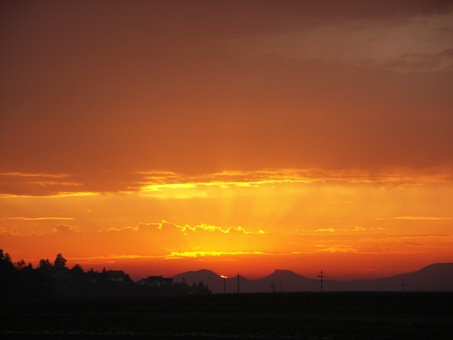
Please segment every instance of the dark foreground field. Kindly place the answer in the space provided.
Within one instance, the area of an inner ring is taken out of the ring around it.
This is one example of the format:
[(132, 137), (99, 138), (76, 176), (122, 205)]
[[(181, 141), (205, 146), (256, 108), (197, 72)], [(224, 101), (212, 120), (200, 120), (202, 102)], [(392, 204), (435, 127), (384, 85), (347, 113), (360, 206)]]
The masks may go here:
[(453, 339), (453, 293), (282, 293), (278, 294), (253, 294), (139, 298), (29, 300), (2, 300), (0, 310), (0, 338), (5, 339), (150, 339), (267, 339)]

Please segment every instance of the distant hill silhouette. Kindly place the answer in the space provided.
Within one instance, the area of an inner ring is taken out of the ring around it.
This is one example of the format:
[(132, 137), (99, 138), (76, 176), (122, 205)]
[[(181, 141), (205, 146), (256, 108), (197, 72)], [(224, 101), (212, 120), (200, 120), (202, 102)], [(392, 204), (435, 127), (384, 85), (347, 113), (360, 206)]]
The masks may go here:
[[(308, 287), (313, 282), (309, 278), (299, 275), (289, 270), (285, 270), (277, 269), (271, 274), (263, 278), (256, 280), (250, 281), (250, 286), (263, 292), (269, 291), (270, 292), (300, 291), (302, 287)], [(247, 288), (247, 285), (244, 285), (244, 288)]]
[(438, 264), (433, 264), (414, 272), (406, 273), (380, 279), (370, 280), (361, 280), (351, 281), (343, 287), (341, 282), (335, 282), (338, 286), (339, 290), (356, 290), (360, 291), (367, 290), (393, 291), (397, 290), (416, 291), (453, 291), (453, 263), (436, 263)]
[[(453, 263), (436, 263), (423, 268), (415, 272), (405, 273), (389, 277), (376, 279), (343, 281), (335, 280), (325, 280), (324, 285), (324, 291), (436, 291), (453, 291)], [(319, 291), (320, 287), (319, 283), (317, 279), (310, 279), (288, 270), (276, 270), (268, 276), (256, 280), (252, 280), (241, 277), (240, 282), (240, 292), (276, 292)], [(185, 282), (190, 285), (194, 283), (202, 282), (208, 285), (210, 290), (214, 293), (222, 293), (224, 290), (224, 281), (219, 275), (212, 271), (204, 269), (197, 271), (190, 271), (179, 274), (173, 277), (174, 282)], [(229, 277), (225, 283), (227, 293), (237, 293), (237, 277)]]
[(216, 292), (218, 293), (223, 292), (223, 280), (220, 275), (210, 270), (204, 269), (196, 271), (189, 271), (179, 274), (175, 275), (173, 278), (173, 282), (177, 283), (181, 283), (185, 282), (189, 285), (196, 284), (202, 282), (209, 287), (212, 292)]

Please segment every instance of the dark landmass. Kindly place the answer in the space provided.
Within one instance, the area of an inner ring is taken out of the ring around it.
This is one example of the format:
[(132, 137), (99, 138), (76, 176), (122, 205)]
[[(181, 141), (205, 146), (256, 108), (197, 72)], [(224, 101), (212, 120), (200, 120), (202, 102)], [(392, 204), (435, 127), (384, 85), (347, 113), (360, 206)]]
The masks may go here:
[[(128, 274), (120, 270), (103, 270), (99, 272), (92, 270), (85, 271), (78, 263), (71, 268), (66, 267), (66, 259), (59, 253), (53, 262), (43, 258), (36, 269), (22, 260), (14, 263), (6, 252), (0, 249), (0, 296), (33, 297), (124, 297), (166, 295), (186, 295), (220, 293), (300, 292), (311, 292), (320, 291), (321, 287), (319, 279), (311, 279), (297, 274), (289, 270), (276, 270), (271, 274), (261, 279), (251, 280), (239, 275), (235, 277), (225, 278), (209, 270), (190, 271), (176, 275), (172, 278), (165, 278), (161, 276), (151, 276), (135, 282), (131, 280)], [(434, 291), (453, 292), (453, 263), (436, 263), (428, 266), (417, 271), (380, 279), (366, 280), (340, 281), (323, 279), (323, 290), (332, 292), (351, 291)]]
[[(319, 282), (298, 275), (291, 271), (279, 270), (261, 280), (248, 280), (239, 276), (239, 289), (241, 293), (237, 293), (237, 278), (223, 279), (209, 270), (189, 272), (170, 278), (153, 276), (134, 282), (122, 271), (85, 271), (78, 265), (68, 269), (63, 255), (58, 254), (52, 264), (47, 258), (42, 260), (36, 269), (22, 261), (12, 262), (8, 254), (0, 250), (0, 339), (9, 339), (251, 339), (449, 339), (453, 338), (453, 292), (448, 292), (452, 287), (452, 264), (436, 264), (415, 272), (378, 280), (344, 281), (324, 281), (326, 290), (339, 290), (319, 292)], [(371, 292), (371, 290), (385, 287), (396, 291), (401, 280), (414, 290), (418, 287), (428, 290), (446, 290), (442, 292), (427, 291)], [(297, 293), (281, 292), (282, 288), (306, 291)], [(219, 292), (226, 290), (228, 294), (211, 294), (208, 286)], [(269, 293), (243, 293), (251, 289), (266, 291)], [(341, 287), (345, 290), (357, 289), (369, 292), (341, 292)]]
[[(436, 263), (423, 268), (418, 271), (379, 279), (345, 281), (331, 280), (326, 279), (323, 283), (323, 287), (325, 291), (432, 291), (453, 291), (453, 263)], [(255, 280), (250, 280), (240, 276), (239, 285), (240, 292), (285, 292), (320, 291), (320, 283), (318, 279), (310, 279), (288, 270), (277, 270), (271, 274), (263, 278)], [(174, 282), (186, 282), (190, 284), (201, 281), (207, 285), (213, 293), (222, 293), (225, 291), (231, 293), (237, 292), (237, 277), (228, 278), (225, 282), (218, 274), (208, 270), (201, 270), (199, 271), (191, 271), (179, 274), (173, 277)]]
[(317, 293), (299, 293), (223, 294), (189, 296), (160, 296), (144, 298), (70, 298), (48, 299), (0, 299), (0, 339), (124, 339), (272, 339), (453, 339), (451, 323), (453, 319), (453, 293), (423, 292), (351, 292)]
[[(320, 279), (311, 279), (297, 274), (289, 270), (276, 270), (271, 274), (261, 279), (251, 280), (239, 275), (235, 277), (225, 278), (209, 270), (190, 271), (176, 275), (172, 278), (165, 278), (161, 276), (150, 276), (135, 282), (122, 270), (103, 270), (99, 272), (92, 270), (85, 271), (78, 263), (71, 268), (66, 267), (66, 259), (59, 253), (53, 262), (43, 258), (36, 269), (30, 264), (26, 265), (24, 261), (13, 262), (7, 253), (0, 249), (0, 297), (106, 297), (128, 297), (164, 295), (192, 295), (217, 293), (308, 292), (321, 291)], [(417, 271), (380, 279), (366, 280), (340, 281), (324, 279), (322, 286), (324, 291), (338, 292), (345, 291), (414, 291), (453, 292), (453, 263), (436, 263), (428, 266)]]

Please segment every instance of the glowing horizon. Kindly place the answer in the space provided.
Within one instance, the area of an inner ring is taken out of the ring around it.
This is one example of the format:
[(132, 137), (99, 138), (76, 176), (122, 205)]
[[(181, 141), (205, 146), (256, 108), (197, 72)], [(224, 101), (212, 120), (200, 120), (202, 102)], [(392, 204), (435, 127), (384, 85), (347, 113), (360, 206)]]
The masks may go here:
[[(450, 232), (452, 219), (449, 199), (453, 184), (448, 172), (429, 177), (425, 174), (398, 176), (396, 172), (369, 176), (355, 173), (329, 173), (312, 170), (281, 169), (273, 171), (268, 169), (261, 171), (237, 171), (190, 177), (168, 172), (150, 175), (146, 173), (142, 186), (136, 186), (135, 191), (89, 195), (70, 195), (28, 196), (0, 199), (10, 212), (16, 211), (18, 215), (1, 217), (0, 222), (4, 247), (15, 257), (22, 257), (37, 264), (37, 256), (48, 259), (58, 252), (65, 253), (71, 264), (78, 259), (84, 263), (132, 260), (153, 263), (154, 268), (144, 264), (141, 270), (134, 269), (133, 276), (137, 277), (160, 267), (164, 274), (176, 274), (175, 270), (167, 270), (165, 264), (156, 262), (176, 261), (181, 271), (188, 270), (192, 260), (203, 261), (208, 268), (250, 257), (263, 268), (249, 269), (251, 275), (257, 277), (287, 264), (288, 268), (299, 272), (317, 265), (329, 268), (328, 264), (319, 259), (309, 265), (297, 263), (306, 256), (329, 254), (343, 254), (362, 258), (356, 270), (333, 271), (339, 277), (358, 277), (371, 275), (373, 265), (367, 264), (368, 259), (380, 254), (385, 258), (390, 254), (406, 257), (412, 270), (429, 264), (430, 253), (437, 254), (438, 261), (448, 261), (452, 255), (450, 247), (453, 237)], [(70, 216), (40, 216), (36, 213), (59, 205), (61, 211), (71, 211)], [(261, 256), (286, 259), (282, 263), (256, 260)], [(164, 219), (154, 222), (151, 217), (157, 215), (172, 215), (175, 222)], [(131, 214), (141, 215), (131, 226)], [(76, 212), (72, 207), (84, 205), (85, 210)], [(434, 193), (442, 202), (430, 202)], [(248, 265), (240, 264), (246, 275)], [(205, 223), (217, 219), (217, 224)], [(155, 211), (147, 211), (150, 204)], [(83, 225), (89, 220), (90, 227)], [(158, 189), (148, 190), (156, 185)], [(424, 214), (415, 215), (418, 210)], [(110, 212), (107, 219), (104, 212)]]

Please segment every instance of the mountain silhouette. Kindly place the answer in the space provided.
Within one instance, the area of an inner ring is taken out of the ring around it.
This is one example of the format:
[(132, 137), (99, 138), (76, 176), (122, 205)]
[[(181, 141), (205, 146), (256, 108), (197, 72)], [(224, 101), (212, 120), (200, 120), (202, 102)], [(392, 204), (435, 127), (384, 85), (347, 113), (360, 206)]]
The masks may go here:
[(210, 270), (204, 269), (196, 271), (189, 271), (178, 274), (173, 277), (173, 282), (185, 282), (189, 285), (197, 284), (201, 282), (209, 287), (212, 292), (217, 293), (223, 292), (223, 280), (220, 275)]
[[(405, 273), (389, 277), (374, 279), (344, 281), (334, 280), (324, 280), (324, 291), (443, 291), (453, 291), (453, 263), (435, 263), (414, 272)], [(272, 273), (260, 279), (250, 280), (241, 276), (239, 283), (241, 292), (286, 292), (309, 291), (319, 291), (320, 285), (318, 279), (311, 279), (289, 270), (283, 270), (277, 269)], [(213, 271), (204, 269), (197, 271), (190, 271), (179, 274), (173, 277), (174, 282), (185, 282), (190, 285), (194, 283), (202, 282), (208, 285), (210, 290), (214, 293), (220, 293), (224, 292), (224, 287), (227, 293), (237, 293), (237, 276), (231, 277), (225, 280)]]
[(289, 270), (285, 270), (277, 269), (271, 274), (265, 277), (256, 280), (250, 281), (250, 285), (256, 290), (264, 292), (268, 291), (271, 292), (300, 291), (309, 287), (312, 288), (312, 280), (306, 277), (300, 275), (294, 272)]

